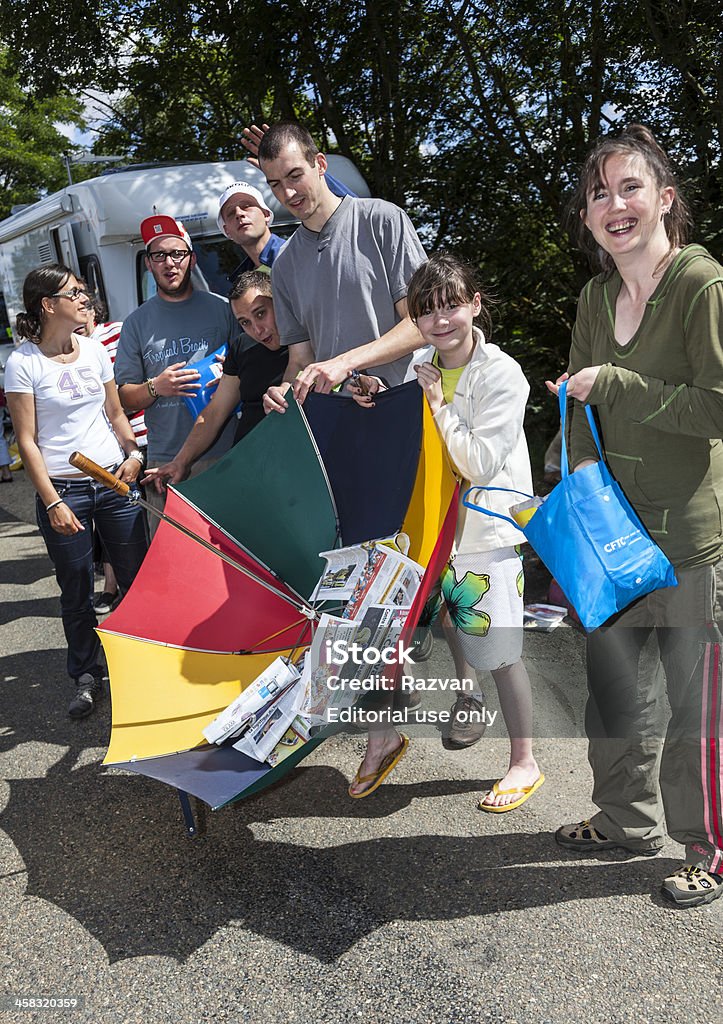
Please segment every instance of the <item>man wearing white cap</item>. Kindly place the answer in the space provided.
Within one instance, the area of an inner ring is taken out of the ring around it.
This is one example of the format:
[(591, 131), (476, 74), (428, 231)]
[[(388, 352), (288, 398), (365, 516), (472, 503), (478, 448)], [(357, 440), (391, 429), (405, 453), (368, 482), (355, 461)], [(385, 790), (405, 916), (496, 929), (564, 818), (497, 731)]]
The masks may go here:
[[(148, 440), (148, 467), (171, 461), (183, 444), (195, 421), (183, 398), (198, 392), (200, 375), (192, 366), (220, 347), (240, 337), (240, 330), (225, 297), (192, 288), (191, 273), (196, 261), (190, 237), (182, 225), (167, 215), (154, 215), (141, 222), (140, 233), (146, 248), (145, 265), (155, 281), (157, 292), (126, 318), (121, 332), (114, 370), (122, 404), (127, 411), (144, 411)], [(233, 424), (229, 421), (203, 461), (196, 464), (193, 472), (199, 472), (230, 448), (233, 438)], [(166, 497), (149, 488), (147, 499), (162, 509)], [(148, 526), (153, 534), (157, 521), (154, 516)]]
[(270, 231), (270, 227), (273, 221), (273, 213), (267, 205), (261, 192), (248, 182), (237, 181), (228, 186), (219, 197), (219, 212), (217, 218), (218, 227), (229, 239), (241, 247), (245, 254), (245, 258), (233, 274), (233, 278), (248, 270), (270, 268), (277, 254), (284, 244), (284, 240)]

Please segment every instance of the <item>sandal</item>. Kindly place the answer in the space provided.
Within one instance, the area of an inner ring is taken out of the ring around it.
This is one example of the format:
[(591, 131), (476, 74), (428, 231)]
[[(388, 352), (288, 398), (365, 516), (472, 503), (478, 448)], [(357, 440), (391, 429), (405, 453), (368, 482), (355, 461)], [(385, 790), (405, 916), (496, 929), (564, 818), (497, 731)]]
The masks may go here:
[(664, 896), (678, 906), (691, 907), (711, 903), (723, 893), (723, 876), (690, 864), (684, 864), (675, 872), (664, 880), (661, 886), (661, 891)]
[[(406, 752), (409, 744), (409, 738), (404, 734), (400, 734), (401, 741), (399, 747), (387, 755), (382, 761), (376, 771), (363, 776), (357, 771), (348, 790), (348, 795), (356, 799), (365, 797), (374, 792), (394, 769)], [(359, 792), (353, 792), (351, 786), (366, 782), (373, 782), (369, 787)]]
[(588, 819), (575, 824), (564, 825), (555, 832), (555, 841), (564, 848), (581, 852), (590, 852), (618, 848), (622, 848), (635, 855), (651, 857), (657, 855), (660, 851), (659, 847), (644, 849), (632, 848), (615, 840), (609, 839), (596, 829)]

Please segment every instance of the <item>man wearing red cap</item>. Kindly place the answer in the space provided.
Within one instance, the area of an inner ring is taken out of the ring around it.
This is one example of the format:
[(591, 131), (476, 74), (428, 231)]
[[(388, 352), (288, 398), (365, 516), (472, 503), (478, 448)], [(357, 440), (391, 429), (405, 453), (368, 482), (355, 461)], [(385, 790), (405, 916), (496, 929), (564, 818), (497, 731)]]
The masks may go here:
[[(144, 410), (148, 434), (148, 466), (157, 465), (171, 461), (183, 444), (193, 424), (193, 418), (182, 398), (198, 392), (200, 375), (193, 364), (241, 335), (226, 298), (193, 288), (191, 274), (196, 261), (189, 235), (181, 224), (169, 216), (155, 215), (141, 222), (140, 231), (146, 247), (145, 266), (155, 281), (157, 293), (126, 318), (121, 333), (115, 365), (115, 375), (124, 408), (129, 411)], [(232, 446), (233, 426), (229, 422), (203, 461), (196, 464), (193, 471), (200, 472)], [(149, 488), (147, 499), (161, 508), (166, 498)], [(156, 517), (149, 527), (154, 533)]]

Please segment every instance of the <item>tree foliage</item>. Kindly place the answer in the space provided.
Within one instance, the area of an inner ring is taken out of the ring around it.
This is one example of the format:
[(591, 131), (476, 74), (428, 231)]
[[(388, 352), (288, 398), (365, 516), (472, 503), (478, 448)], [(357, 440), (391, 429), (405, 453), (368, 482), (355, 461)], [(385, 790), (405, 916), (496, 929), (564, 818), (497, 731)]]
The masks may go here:
[[(589, 271), (560, 226), (567, 193), (591, 140), (632, 120), (649, 124), (677, 162), (697, 215), (698, 237), (720, 257), (723, 248), (721, 18), (714, 0), (643, 0), (635, 5), (609, 0), (393, 0), (194, 0), (181, 6), (147, 0), (81, 0), (81, 11), (62, 0), (7, 0), (0, 14), (0, 35), (13, 40), (17, 68), (41, 95), (63, 83), (104, 90), (109, 105), (96, 148), (144, 160), (239, 157), (242, 128), (252, 121), (296, 118), (307, 124), (322, 146), (350, 157), (363, 169), (373, 193), (408, 207), (429, 248), (450, 247), (475, 264), (500, 299), (498, 337), (522, 362), (533, 383), (533, 399), (543, 405), (541, 380), (564, 367), (576, 296)], [(34, 29), (40, 18), (65, 26), (62, 46)]]
[(0, 218), (8, 216), (13, 205), (34, 202), (42, 191), (51, 191), (61, 187), (67, 179), (62, 155), (73, 149), (67, 137), (60, 132), (58, 125), (66, 124), (83, 128), (82, 106), (78, 99), (64, 92), (38, 99), (27, 92), (10, 69), (7, 51), (0, 46)]

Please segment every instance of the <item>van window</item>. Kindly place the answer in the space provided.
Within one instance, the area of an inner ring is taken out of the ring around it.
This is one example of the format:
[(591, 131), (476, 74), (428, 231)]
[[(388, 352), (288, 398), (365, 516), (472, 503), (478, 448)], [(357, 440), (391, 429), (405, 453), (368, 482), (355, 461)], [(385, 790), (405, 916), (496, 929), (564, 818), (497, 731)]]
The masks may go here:
[(0, 344), (8, 341), (12, 342), (12, 333), (3, 293), (0, 291)]
[(145, 263), (145, 253), (142, 249), (137, 255), (136, 262), (137, 294), (139, 305), (151, 298), (157, 292), (155, 281), (151, 273), (147, 269)]
[(102, 302), (107, 307), (107, 297), (104, 285), (101, 268), (98, 258), (94, 255), (80, 258), (80, 273), (86, 282), (91, 292), (95, 293)]

